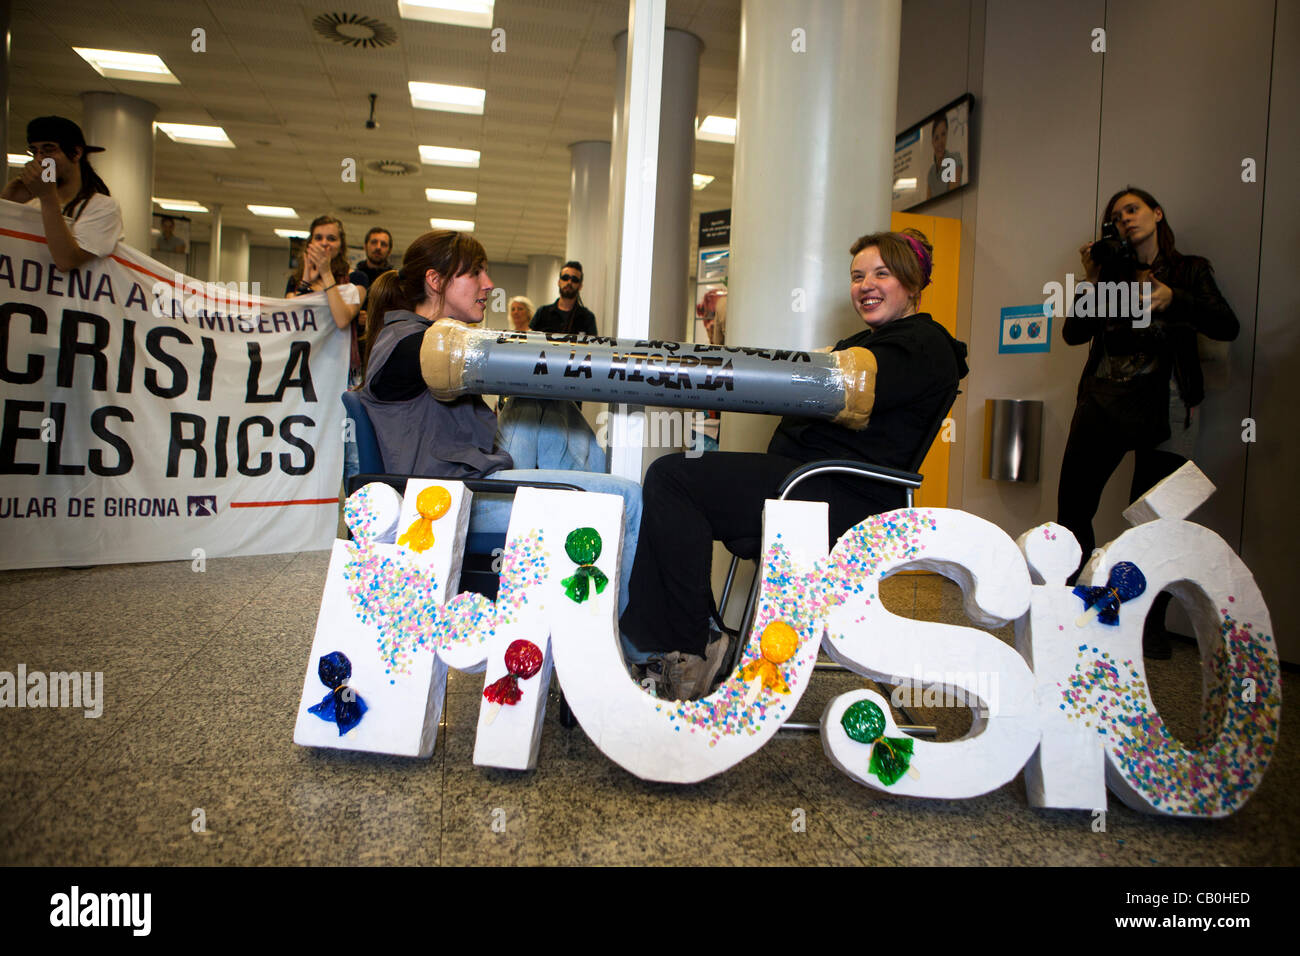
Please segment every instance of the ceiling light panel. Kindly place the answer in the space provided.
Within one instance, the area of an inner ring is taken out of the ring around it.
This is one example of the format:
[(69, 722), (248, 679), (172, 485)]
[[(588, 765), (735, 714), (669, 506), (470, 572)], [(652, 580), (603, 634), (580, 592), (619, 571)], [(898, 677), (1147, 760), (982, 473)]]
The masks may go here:
[(151, 54), (73, 47), (74, 51), (90, 64), (99, 74), (105, 78), (178, 85), (179, 81), (158, 56)]
[(162, 131), (174, 142), (186, 144), (226, 148), (235, 148), (235, 144), (230, 139), (222, 127), (188, 124), (158, 122), (154, 125)]
[(248, 204), (246, 208), (255, 215), (262, 216), (280, 218), (300, 218), (295, 210), (290, 207)]
[(479, 28), (492, 28), (494, 0), (399, 0), (398, 9), (400, 18)]
[(734, 144), (737, 125), (736, 118), (708, 115), (697, 127), (697, 139), (713, 142), (728, 143)]
[(472, 232), (475, 227), (475, 221), (437, 218), (431, 218), (429, 221), (432, 228), (448, 229), (453, 231)]
[(480, 151), (474, 150), (424, 145), (420, 145), (419, 150), (421, 161), (427, 164), (469, 168), (478, 168), (480, 161)]
[(468, 205), (475, 205), (477, 201), (477, 193), (472, 191), (455, 190), (438, 188), (426, 188), (425, 192), (427, 200), (431, 202), (437, 202)]
[(478, 88), (410, 81), (408, 87), (412, 106), (416, 108), (477, 115), (484, 113), (485, 90)]

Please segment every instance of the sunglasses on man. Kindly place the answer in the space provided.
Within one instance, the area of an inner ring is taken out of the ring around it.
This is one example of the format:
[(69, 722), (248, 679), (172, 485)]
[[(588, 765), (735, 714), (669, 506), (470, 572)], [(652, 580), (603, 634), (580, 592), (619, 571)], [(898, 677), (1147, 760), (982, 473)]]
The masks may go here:
[(579, 275), (569, 274), (561, 274), (559, 278), (563, 282), (572, 282), (580, 284), (583, 278)]

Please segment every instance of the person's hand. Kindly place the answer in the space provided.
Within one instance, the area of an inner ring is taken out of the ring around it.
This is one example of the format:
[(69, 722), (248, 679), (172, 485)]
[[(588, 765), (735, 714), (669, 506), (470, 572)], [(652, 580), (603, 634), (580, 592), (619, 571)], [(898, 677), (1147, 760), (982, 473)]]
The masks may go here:
[(1099, 275), (1099, 268), (1095, 265), (1089, 253), (1093, 243), (1091, 240), (1081, 246), (1079, 250), (1081, 260), (1087, 280), (1091, 282), (1096, 282)]
[(47, 181), (42, 175), (43, 170), (40, 161), (34, 159), (26, 164), (21, 175), (22, 182), (33, 198), (43, 198), (47, 196), (57, 197), (57, 181)]
[(23, 175), (19, 175), (10, 181), (0, 194), (0, 198), (20, 203), (26, 203), (34, 197), (24, 181)]
[[(313, 278), (320, 278), (324, 280), (332, 275), (328, 253), (323, 246), (313, 245), (308, 247), (307, 254), (308, 265), (312, 270)], [(306, 280), (306, 268), (303, 276)], [(324, 284), (329, 285), (328, 280)]]
[(1147, 273), (1152, 284), (1151, 303), (1152, 310), (1157, 312), (1164, 311), (1172, 302), (1172, 288)]

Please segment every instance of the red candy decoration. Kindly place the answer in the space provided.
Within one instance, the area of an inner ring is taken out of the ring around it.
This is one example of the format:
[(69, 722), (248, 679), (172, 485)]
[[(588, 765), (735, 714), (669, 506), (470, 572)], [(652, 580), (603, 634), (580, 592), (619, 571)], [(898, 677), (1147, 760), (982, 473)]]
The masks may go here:
[(484, 689), (483, 696), (493, 703), (504, 705), (512, 705), (518, 703), (522, 696), (517, 680), (530, 678), (537, 674), (543, 663), (542, 651), (532, 642), (525, 640), (516, 640), (510, 644), (504, 656), (504, 662), (508, 673)]

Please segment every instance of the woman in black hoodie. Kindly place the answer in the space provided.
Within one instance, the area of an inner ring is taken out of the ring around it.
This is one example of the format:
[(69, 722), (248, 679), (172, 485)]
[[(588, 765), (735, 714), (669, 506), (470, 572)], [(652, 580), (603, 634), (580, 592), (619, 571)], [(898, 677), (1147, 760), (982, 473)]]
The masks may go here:
[[(827, 350), (844, 354), (839, 364), (867, 389), (856, 427), (789, 416), (782, 419), (765, 454), (715, 452), (692, 458), (677, 454), (656, 460), (644, 482), (641, 533), (631, 577), (629, 604), (620, 621), (625, 643), (641, 652), (628, 663), (646, 665), (664, 659), (668, 694), (685, 700), (709, 693), (727, 642), (711, 626), (712, 597), (710, 581), (712, 542), (761, 537), (763, 501), (774, 496), (786, 474), (808, 461), (845, 457), (900, 469), (910, 468), (937, 417), (946, 411), (957, 383), (967, 373), (966, 348), (928, 315), (916, 311), (922, 289), (931, 281), (932, 248), (922, 233), (910, 230), (867, 235), (852, 244), (850, 299), (867, 328)], [(832, 540), (867, 517), (905, 505), (903, 491), (894, 487), (837, 478), (816, 478), (800, 484), (792, 498), (828, 501)]]

